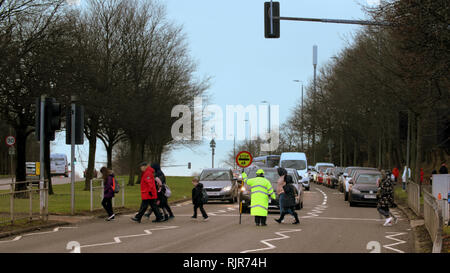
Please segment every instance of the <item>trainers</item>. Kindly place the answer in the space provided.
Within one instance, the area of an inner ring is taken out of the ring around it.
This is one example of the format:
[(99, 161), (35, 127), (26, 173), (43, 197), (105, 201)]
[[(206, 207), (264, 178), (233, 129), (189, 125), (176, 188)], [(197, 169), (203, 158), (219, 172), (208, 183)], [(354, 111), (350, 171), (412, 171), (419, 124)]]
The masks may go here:
[(197, 216), (193, 216), (190, 218), (194, 219), (197, 219)]
[(150, 218), (151, 214), (149, 213), (144, 214), (145, 217)]
[(131, 220), (136, 222), (141, 223), (141, 219), (135, 218), (137, 217), (132, 217)]
[(281, 224), (282, 221), (279, 219), (273, 219), (280, 224)]
[(173, 219), (175, 216), (174, 215), (170, 215), (169, 218), (169, 219)]
[(392, 218), (390, 217), (388, 218), (387, 218), (384, 224), (384, 226), (388, 226), (389, 224), (392, 225), (390, 222), (391, 222)]
[(206, 217), (202, 220), (204, 221), (208, 221), (209, 217)]
[(110, 221), (115, 219), (115, 214), (111, 215), (110, 217), (106, 218), (106, 221)]
[(394, 224), (397, 224), (398, 220), (398, 218), (394, 218)]
[(164, 222), (164, 219), (162, 218), (160, 219), (156, 219), (152, 221), (153, 223)]

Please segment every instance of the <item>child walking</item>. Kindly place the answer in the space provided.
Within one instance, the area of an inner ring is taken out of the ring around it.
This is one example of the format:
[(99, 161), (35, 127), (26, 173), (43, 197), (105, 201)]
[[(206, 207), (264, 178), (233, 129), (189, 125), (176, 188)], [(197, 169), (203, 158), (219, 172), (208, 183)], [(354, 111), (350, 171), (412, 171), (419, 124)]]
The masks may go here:
[(194, 187), (192, 190), (192, 200), (194, 207), (194, 213), (192, 217), (194, 219), (198, 218), (197, 217), (197, 209), (200, 209), (201, 212), (205, 222), (206, 220), (207, 222), (208, 216), (203, 206), (203, 184), (198, 182), (200, 181), (196, 178), (195, 177), (192, 181), (192, 185), (193, 183)]

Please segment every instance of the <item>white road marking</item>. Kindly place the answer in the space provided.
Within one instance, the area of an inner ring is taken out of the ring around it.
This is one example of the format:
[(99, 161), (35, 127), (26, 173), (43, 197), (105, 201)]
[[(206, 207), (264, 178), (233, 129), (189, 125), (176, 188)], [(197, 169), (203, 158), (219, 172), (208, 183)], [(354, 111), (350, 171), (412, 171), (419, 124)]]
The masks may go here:
[(127, 235), (114, 237), (112, 242), (100, 243), (96, 244), (84, 245), (80, 245), (80, 248), (96, 247), (100, 246), (104, 246), (109, 245), (118, 244), (122, 243), (121, 238), (130, 238), (134, 237), (147, 236), (152, 234), (152, 231), (161, 230), (166, 230), (171, 229), (178, 228), (178, 226), (165, 226), (167, 227), (162, 227), (144, 230), (144, 233), (142, 234)]
[(407, 242), (396, 238), (394, 238), (394, 237), (403, 235), (408, 233), (400, 232), (385, 232), (390, 234), (392, 234), (388, 236), (384, 236), (387, 238), (396, 241), (396, 243), (391, 244), (387, 245), (383, 245), (383, 247), (397, 252), (399, 253), (403, 253), (405, 252), (398, 249), (391, 247), (393, 246), (403, 244)]
[(305, 216), (301, 218), (303, 218), (318, 217), (320, 213), (321, 213), (327, 208), (326, 203), (327, 205), (327, 194), (323, 191), (321, 189), (317, 189), (321, 194), (322, 192), (323, 198), (323, 202), (319, 205), (315, 206), (311, 211), (306, 214), (310, 216)]
[(277, 247), (267, 242), (271, 241), (282, 240), (290, 238), (290, 237), (284, 234), (285, 233), (298, 232), (302, 230), (300, 229), (291, 229), (287, 230), (284, 230), (279, 232), (275, 232), (276, 235), (280, 236), (280, 237), (263, 240), (259, 241), (263, 244), (267, 245), (269, 247), (256, 249), (242, 251), (239, 253), (244, 253), (255, 252), (259, 251), (270, 250), (275, 248)]
[(23, 238), (24, 237), (36, 235), (39, 235), (53, 233), (57, 232), (61, 229), (68, 229), (79, 228), (77, 227), (57, 227), (50, 231), (45, 232), (31, 233), (18, 236), (17, 235), (14, 239), (6, 241), (0, 241), (0, 243), (4, 243), (17, 241)]

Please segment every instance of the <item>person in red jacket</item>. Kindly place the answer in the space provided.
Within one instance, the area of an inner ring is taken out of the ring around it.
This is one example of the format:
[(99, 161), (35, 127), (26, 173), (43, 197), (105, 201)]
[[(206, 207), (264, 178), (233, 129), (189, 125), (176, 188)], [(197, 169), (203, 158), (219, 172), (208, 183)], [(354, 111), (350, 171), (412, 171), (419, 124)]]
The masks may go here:
[(393, 176), (394, 174), (395, 180), (395, 184), (398, 180), (399, 172), (400, 172), (398, 168), (396, 166), (392, 171)]
[(147, 162), (143, 162), (139, 165), (142, 173), (140, 186), (141, 188), (141, 198), (142, 200), (140, 209), (136, 216), (130, 219), (139, 223), (140, 223), (142, 217), (146, 211), (149, 205), (155, 214), (156, 219), (151, 222), (162, 222), (163, 218), (156, 203), (157, 199), (157, 193), (155, 181), (154, 176), (154, 171)]
[(423, 168), (420, 168), (420, 183), (422, 184), (423, 183), (424, 175)]

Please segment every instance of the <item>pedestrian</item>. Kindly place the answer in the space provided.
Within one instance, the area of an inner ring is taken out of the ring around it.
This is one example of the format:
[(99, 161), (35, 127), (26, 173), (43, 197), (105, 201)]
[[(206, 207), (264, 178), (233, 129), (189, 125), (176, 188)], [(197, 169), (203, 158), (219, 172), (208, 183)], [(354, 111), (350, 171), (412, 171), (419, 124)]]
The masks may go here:
[(290, 214), (295, 218), (295, 222), (292, 224), (299, 224), (300, 222), (298, 218), (298, 216), (295, 210), (295, 204), (296, 190), (293, 184), (293, 181), (292, 176), (288, 175), (287, 174), (285, 184), (283, 187), (285, 198), (283, 204), (284, 207), (279, 219), (275, 219), (276, 222), (281, 223), (283, 220), (286, 214)]
[(196, 219), (197, 217), (197, 209), (199, 209), (202, 214), (204, 221), (207, 221), (209, 217), (208, 216), (203, 206), (204, 205), (203, 194), (203, 184), (199, 182), (198, 178), (193, 178), (192, 181), (193, 186), (194, 184), (194, 188), (192, 190), (192, 201), (194, 208), (194, 213), (192, 217), (190, 218)]
[(139, 164), (142, 175), (141, 173), (140, 191), (141, 189), (141, 200), (142, 198), (141, 206), (139, 211), (131, 220), (141, 223), (141, 219), (148, 207), (150, 206), (154, 213), (155, 213), (156, 219), (151, 222), (162, 222), (162, 217), (158, 207), (156, 203), (157, 197), (157, 193), (154, 176), (154, 170), (149, 166), (147, 162), (143, 162)]
[(386, 219), (384, 226), (392, 226), (392, 221), (397, 224), (397, 218), (392, 213), (389, 208), (395, 206), (394, 199), (393, 190), (393, 186), (389, 178), (387, 177), (385, 172), (382, 172), (382, 178), (378, 180), (377, 184), (378, 184), (379, 189), (377, 193), (378, 202), (377, 205), (377, 209), (381, 216), (384, 216)]
[(285, 197), (285, 194), (283, 188), (286, 184), (285, 180), (287, 173), (287, 171), (283, 168), (278, 168), (277, 170), (279, 177), (277, 181), (277, 186), (276, 193), (278, 197), (280, 210), (280, 218), (283, 213), (284, 206), (283, 202)]
[(392, 173), (394, 176), (395, 177), (394, 182), (397, 183), (400, 171), (399, 170), (397, 166), (396, 165), (392, 171)]
[(406, 190), (406, 184), (411, 177), (411, 169), (406, 166), (405, 165), (402, 177), (402, 189), (405, 190)]
[(247, 185), (251, 187), (251, 215), (255, 216), (255, 220), (256, 226), (267, 226), (266, 222), (268, 213), (269, 197), (276, 200), (276, 196), (270, 181), (264, 178), (264, 170), (259, 168), (256, 172), (256, 177), (247, 180)]
[(115, 195), (114, 190), (114, 175), (111, 170), (110, 170), (106, 167), (102, 167), (100, 171), (102, 175), (103, 183), (103, 196), (102, 205), (106, 212), (107, 212), (108, 216), (105, 220), (108, 221), (114, 220), (115, 216), (112, 205), (112, 199)]
[[(168, 221), (170, 219), (174, 218), (174, 215), (168, 203), (168, 198), (166, 195), (167, 187), (165, 174), (162, 171), (159, 164), (158, 163), (154, 163), (150, 166), (154, 169), (155, 173), (155, 180), (157, 188), (157, 193), (158, 197), (157, 202), (159, 206), (162, 210), (164, 215), (164, 221)], [(143, 216), (145, 216), (149, 218), (151, 214), (152, 210), (150, 209), (148, 213)]]
[(448, 170), (446, 166), (446, 164), (447, 163), (443, 162), (439, 170), (439, 174), (448, 174)]

